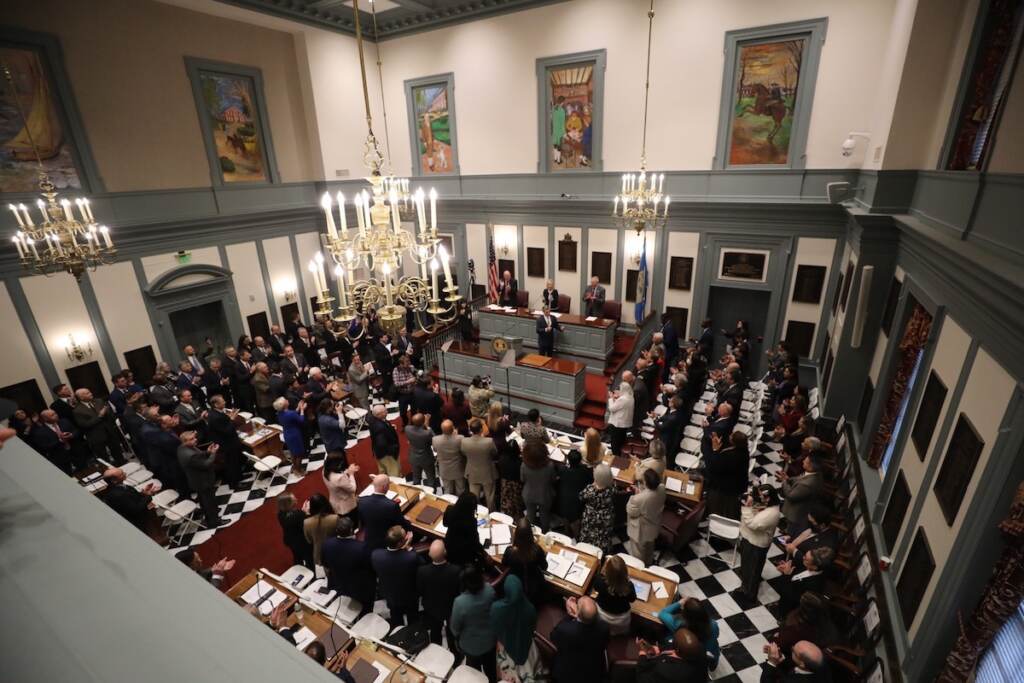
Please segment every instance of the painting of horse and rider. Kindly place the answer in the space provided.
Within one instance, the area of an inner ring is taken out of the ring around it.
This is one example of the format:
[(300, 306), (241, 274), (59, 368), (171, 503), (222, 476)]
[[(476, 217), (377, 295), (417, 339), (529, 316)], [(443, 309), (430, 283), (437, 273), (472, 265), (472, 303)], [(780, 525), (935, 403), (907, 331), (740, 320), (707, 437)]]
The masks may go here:
[(799, 86), (806, 39), (799, 38), (777, 41), (740, 45), (734, 82), (736, 89), (731, 127), (729, 165), (784, 165), (789, 163), (790, 143), (797, 91)]
[(203, 102), (221, 172), (224, 183), (241, 182), (269, 182), (260, 120), (258, 120), (255, 87), (252, 79), (247, 76), (206, 71), (200, 71), (200, 79)]

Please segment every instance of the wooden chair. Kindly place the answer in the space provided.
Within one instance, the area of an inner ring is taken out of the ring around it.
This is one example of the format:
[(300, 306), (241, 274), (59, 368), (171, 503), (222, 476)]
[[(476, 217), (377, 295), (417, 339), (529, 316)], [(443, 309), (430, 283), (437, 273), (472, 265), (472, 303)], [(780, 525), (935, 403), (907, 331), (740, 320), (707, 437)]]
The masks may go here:
[(559, 294), (557, 312), (564, 313), (569, 313), (570, 311), (572, 298), (568, 295), (563, 294)]
[(697, 535), (700, 522), (704, 516), (706, 504), (702, 501), (692, 508), (682, 506), (675, 508), (667, 504), (661, 515), (661, 527), (658, 537), (658, 542), (665, 547), (677, 553)]

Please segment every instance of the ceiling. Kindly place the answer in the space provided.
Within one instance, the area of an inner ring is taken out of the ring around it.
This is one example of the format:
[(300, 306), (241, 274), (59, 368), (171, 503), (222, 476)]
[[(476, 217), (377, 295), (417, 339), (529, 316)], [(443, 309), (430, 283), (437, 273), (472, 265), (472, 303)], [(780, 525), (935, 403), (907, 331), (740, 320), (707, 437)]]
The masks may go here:
[[(561, 0), (376, 0), (377, 33), (382, 39), (414, 32), (429, 30), (453, 24), (565, 1)], [(218, 0), (221, 2), (283, 18), (302, 22), (326, 29), (355, 35), (355, 26), (351, 0)], [(370, 0), (359, 0), (362, 29), (366, 38), (372, 41), (373, 31)]]

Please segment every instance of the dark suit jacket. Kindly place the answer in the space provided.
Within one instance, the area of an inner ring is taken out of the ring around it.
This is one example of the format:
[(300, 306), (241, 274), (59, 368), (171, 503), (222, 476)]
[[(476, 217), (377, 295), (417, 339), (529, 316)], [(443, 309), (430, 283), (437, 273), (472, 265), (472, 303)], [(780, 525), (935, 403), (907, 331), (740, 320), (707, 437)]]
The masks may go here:
[(327, 452), (337, 451), (338, 452), (344, 452), (347, 444), (347, 436), (340, 426), (340, 422), (336, 414), (321, 414), (317, 417), (319, 432)]
[(376, 584), (376, 578), (371, 565), (370, 552), (365, 542), (352, 538), (343, 539), (332, 536), (324, 540), (321, 552), (321, 559), (326, 570), (330, 587), (341, 595), (351, 597), (357, 600), (367, 609), (371, 608)]
[(275, 355), (280, 356), (283, 351), (284, 346), (288, 345), (288, 337), (283, 333), (276, 335), (271, 334), (267, 340), (272, 348)]
[[(66, 443), (61, 441), (58, 435), (47, 425), (40, 422), (33, 425), (29, 432), (29, 439), (34, 448), (40, 452), (49, 461), (58, 467), (65, 470), (70, 466), (71, 456), (71, 445), (70, 441)], [(77, 431), (70, 421), (58, 418), (58, 428), (62, 431), (76, 435)]]
[(83, 432), (87, 443), (92, 447), (97, 447), (105, 445), (118, 438), (110, 410), (102, 417), (98, 411), (105, 405), (101, 399), (94, 399), (92, 403), (79, 402), (73, 409), (74, 422)]
[(559, 293), (557, 289), (550, 290), (546, 289), (542, 293), (542, 304), (550, 307), (552, 311), (556, 311), (558, 309), (559, 301)]
[(62, 399), (57, 399), (50, 404), (50, 408), (56, 412), (59, 418), (73, 422), (74, 420), (72, 406)]
[(734, 384), (723, 389), (718, 396), (718, 403), (729, 403), (733, 408), (733, 415), (738, 418), (741, 403), (743, 399), (743, 387), (739, 384)]
[(127, 404), (127, 399), (126, 392), (116, 387), (115, 386), (110, 393), (107, 400), (113, 406), (116, 413), (119, 416), (123, 415)]
[(651, 410), (652, 404), (651, 394), (646, 383), (638, 378), (633, 385), (634, 410), (633, 423), (634, 428), (638, 428), (647, 417), (647, 413)]
[(668, 654), (655, 656), (642, 655), (637, 659), (636, 676), (637, 683), (674, 683), (678, 682), (695, 683), (700, 683), (708, 680), (707, 662), (693, 663)]
[(551, 633), (550, 639), (557, 649), (553, 662), (552, 669), (554, 680), (558, 683), (567, 683), (575, 681), (603, 681), (607, 669), (605, 652), (609, 639), (608, 626), (598, 619), (588, 625), (567, 616)]
[(215, 455), (193, 448), (182, 445), (178, 447), (177, 455), (179, 463), (185, 472), (190, 488), (197, 491), (207, 488), (216, 488), (216, 476), (214, 470)]
[(419, 412), (429, 416), (429, 425), (432, 431), (436, 434), (440, 433), (440, 425), (443, 420), (442, 415), (444, 404), (439, 394), (431, 389), (418, 385), (413, 389), (412, 407), (414, 412)]
[(399, 454), (399, 442), (396, 430), (389, 422), (371, 415), (367, 419), (367, 426), (370, 433), (372, 451), (375, 458), (380, 459), (389, 456), (397, 458)]
[(543, 316), (538, 316), (536, 323), (536, 331), (538, 339), (538, 345), (543, 348), (553, 347), (555, 338), (556, 331), (560, 331), (561, 327), (558, 320), (555, 316), (550, 317), (551, 328), (550, 332), (546, 331), (547, 325)]
[(720, 452), (710, 454), (706, 460), (706, 488), (713, 489), (727, 495), (738, 496), (747, 490), (749, 462), (749, 452), (725, 445)]
[(460, 569), (457, 565), (447, 562), (439, 565), (431, 562), (418, 568), (416, 579), (417, 592), (421, 598), (424, 611), (429, 620), (435, 623), (440, 623), (448, 620), (451, 614), (453, 602), (460, 592)]
[(667, 360), (672, 360), (678, 357), (680, 349), (679, 340), (679, 335), (670, 319), (663, 326), (661, 331), (663, 335), (663, 343), (665, 347)]
[[(603, 306), (605, 301), (606, 293), (605, 288), (599, 284), (593, 287), (588, 285), (584, 292), (585, 316), (594, 316), (601, 317), (603, 312)], [(588, 294), (593, 294), (592, 298), (588, 300), (587, 297)]]
[(499, 279), (498, 286), (498, 303), (507, 306), (517, 306), (517, 300), (518, 284), (516, 279), (512, 278), (507, 284), (503, 279)]
[(696, 344), (700, 347), (700, 354), (709, 359), (713, 351), (714, 341), (714, 331), (710, 328), (703, 328)]
[(236, 429), (230, 418), (223, 412), (211, 410), (207, 416), (208, 436), (213, 442), (218, 444), (221, 450), (225, 455), (232, 454), (241, 454), (243, 446)]
[(704, 430), (704, 436), (702, 440), (702, 452), (705, 458), (709, 458), (712, 452), (712, 442), (711, 438), (713, 434), (719, 435), (724, 442), (728, 443), (729, 435), (732, 433), (735, 422), (730, 418), (716, 418)]
[(371, 561), (380, 583), (380, 592), (389, 605), (414, 606), (418, 605), (418, 596), (416, 588), (417, 571), (422, 563), (419, 556), (411, 550), (388, 550), (380, 547), (372, 552)]
[(122, 517), (141, 530), (144, 530), (147, 508), (151, 498), (124, 484), (117, 484), (108, 487), (103, 497), (104, 502)]
[(680, 444), (682, 431), (686, 424), (685, 415), (682, 411), (676, 410), (669, 410), (655, 421), (655, 425), (659, 432), (660, 437), (665, 445), (667, 458), (671, 460), (678, 451)]
[(381, 494), (366, 495), (358, 498), (357, 508), (366, 546), (371, 551), (385, 546), (385, 538), (387, 530), (392, 526), (399, 525), (408, 530), (411, 529), (411, 524), (402, 514), (398, 503)]

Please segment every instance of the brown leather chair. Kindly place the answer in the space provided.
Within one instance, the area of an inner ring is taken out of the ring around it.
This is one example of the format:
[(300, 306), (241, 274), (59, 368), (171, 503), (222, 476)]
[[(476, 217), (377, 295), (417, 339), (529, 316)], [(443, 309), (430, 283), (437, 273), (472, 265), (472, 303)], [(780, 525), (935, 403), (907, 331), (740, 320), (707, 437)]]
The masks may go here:
[(617, 322), (621, 322), (621, 315), (622, 305), (620, 301), (610, 300), (606, 300), (603, 305), (602, 318), (613, 320)]
[(524, 290), (517, 290), (516, 303), (517, 307), (523, 308), (527, 308), (529, 305), (529, 292)]
[(535, 627), (534, 641), (537, 646), (542, 661), (550, 668), (553, 660), (557, 653), (557, 649), (551, 640), (551, 634), (555, 628), (567, 615), (562, 603), (546, 603), (537, 608), (537, 619)]
[(687, 543), (697, 535), (699, 525), (705, 514), (705, 502), (701, 501), (697, 506), (690, 507), (667, 505), (662, 513), (661, 526), (657, 540), (659, 544), (678, 553)]
[(568, 295), (563, 294), (559, 294), (557, 312), (564, 313), (569, 313), (570, 311), (572, 298)]
[(606, 650), (606, 655), (609, 672), (609, 682), (614, 683), (633, 683), (636, 679), (636, 668), (639, 655), (639, 649), (636, 642), (636, 636), (632, 634), (612, 636)]

